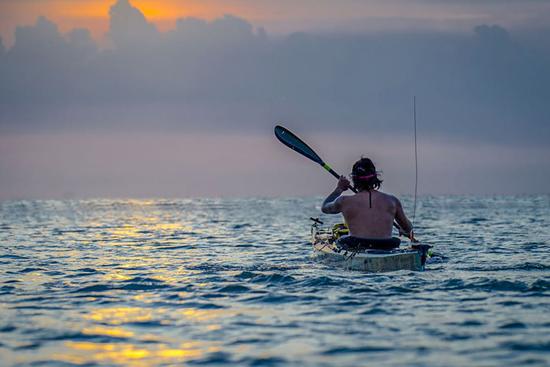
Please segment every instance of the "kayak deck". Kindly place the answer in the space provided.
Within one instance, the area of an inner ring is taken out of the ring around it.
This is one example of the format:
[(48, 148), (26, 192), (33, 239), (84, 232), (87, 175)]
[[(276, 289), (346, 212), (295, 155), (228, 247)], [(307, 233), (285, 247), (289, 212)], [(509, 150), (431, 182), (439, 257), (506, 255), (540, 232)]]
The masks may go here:
[(424, 270), (424, 265), (426, 258), (425, 251), (422, 246), (414, 248), (410, 247), (401, 249), (385, 250), (368, 250), (356, 252), (343, 249), (336, 243), (337, 239), (332, 231), (319, 229), (315, 224), (312, 228), (312, 236), (313, 254), (316, 259), (332, 265), (340, 266), (348, 270), (356, 270), (370, 272), (385, 272), (402, 270), (419, 271)]

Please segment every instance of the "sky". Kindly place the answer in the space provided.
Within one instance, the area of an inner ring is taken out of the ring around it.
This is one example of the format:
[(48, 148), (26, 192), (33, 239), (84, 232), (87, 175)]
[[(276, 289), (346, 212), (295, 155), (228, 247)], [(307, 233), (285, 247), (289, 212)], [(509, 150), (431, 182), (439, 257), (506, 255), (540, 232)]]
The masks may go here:
[(372, 157), (384, 176), (383, 190), (399, 194), (410, 194), (414, 191), (413, 96), (417, 99), (420, 194), (528, 194), (549, 193), (550, 165), (550, 0), (370, 0), (234, 1), (0, 0), (0, 200), (30, 198), (143, 197), (321, 195), (330, 192), (335, 182), (317, 166), (278, 143), (273, 136), (273, 125), (283, 124), (305, 139), (338, 171), (348, 174), (354, 161), (362, 156)]
[[(166, 31), (172, 28), (178, 18), (190, 16), (210, 20), (229, 14), (237, 15), (257, 26), (263, 26), (273, 34), (285, 34), (298, 31), (344, 32), (419, 29), (467, 31), (479, 24), (499, 24), (504, 27), (527, 28), (541, 28), (548, 24), (550, 8), (550, 3), (545, 0), (342, 0), (161, 0), (133, 0), (133, 4), (160, 30)], [(7, 44), (12, 45), (14, 31), (17, 26), (33, 24), (38, 15), (44, 15), (56, 23), (63, 32), (83, 26), (89, 29), (96, 40), (102, 44), (109, 44), (108, 34), (109, 26), (108, 10), (113, 0), (0, 0), (0, 33)]]

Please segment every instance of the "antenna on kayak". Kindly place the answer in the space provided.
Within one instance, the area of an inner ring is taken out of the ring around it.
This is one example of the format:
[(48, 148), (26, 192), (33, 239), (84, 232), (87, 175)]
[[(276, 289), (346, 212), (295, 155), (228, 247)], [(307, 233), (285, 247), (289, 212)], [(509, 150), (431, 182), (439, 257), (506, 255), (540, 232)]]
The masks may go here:
[(414, 134), (414, 145), (415, 167), (415, 179), (414, 198), (413, 215), (413, 219), (412, 224), (414, 229), (414, 227), (416, 212), (417, 197), (418, 185), (418, 167), (417, 144), (417, 130), (416, 107), (416, 96), (413, 96), (413, 100)]

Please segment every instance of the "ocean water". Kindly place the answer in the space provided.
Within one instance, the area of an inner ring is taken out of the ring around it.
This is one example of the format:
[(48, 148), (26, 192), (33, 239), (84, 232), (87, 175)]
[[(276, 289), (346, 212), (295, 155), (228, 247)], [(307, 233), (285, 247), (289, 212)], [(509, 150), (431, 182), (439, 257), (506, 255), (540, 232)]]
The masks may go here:
[[(515, 197), (423, 197), (419, 202), (416, 221), (418, 238), (432, 245), (440, 256), (429, 262), (425, 272), (404, 271), (380, 274), (353, 272), (313, 261), (309, 243), (309, 216), (319, 216), (320, 198), (252, 199), (30, 201), (0, 202), (0, 366), (224, 366), (549, 366), (550, 362), (550, 196), (519, 196)], [(330, 223), (338, 217), (320, 216)]]

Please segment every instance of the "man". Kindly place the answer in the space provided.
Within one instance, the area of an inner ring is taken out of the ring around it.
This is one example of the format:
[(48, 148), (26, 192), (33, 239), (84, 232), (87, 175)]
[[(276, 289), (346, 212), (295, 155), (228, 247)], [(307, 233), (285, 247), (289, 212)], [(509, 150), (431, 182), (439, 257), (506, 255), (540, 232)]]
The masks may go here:
[[(405, 214), (399, 200), (394, 196), (378, 191), (382, 182), (378, 177), (375, 166), (369, 158), (362, 158), (354, 164), (351, 175), (354, 187), (358, 192), (352, 196), (342, 196), (340, 195), (350, 187), (350, 182), (343, 176), (339, 179), (337, 187), (324, 201), (322, 207), (322, 212), (326, 214), (335, 214), (342, 213), (349, 230), (350, 237), (365, 239), (391, 239), (394, 219), (401, 228), (400, 232), (413, 240), (412, 226)], [(392, 247), (399, 247), (398, 243)]]

